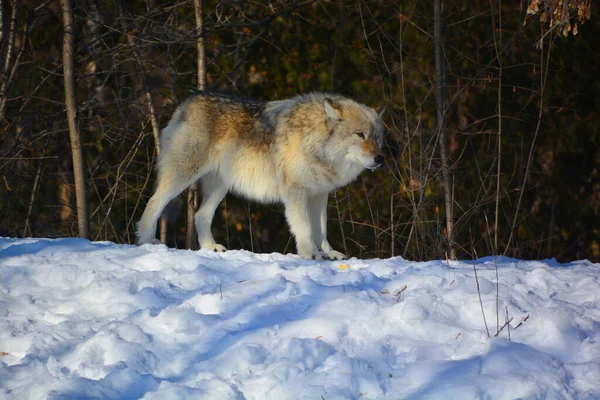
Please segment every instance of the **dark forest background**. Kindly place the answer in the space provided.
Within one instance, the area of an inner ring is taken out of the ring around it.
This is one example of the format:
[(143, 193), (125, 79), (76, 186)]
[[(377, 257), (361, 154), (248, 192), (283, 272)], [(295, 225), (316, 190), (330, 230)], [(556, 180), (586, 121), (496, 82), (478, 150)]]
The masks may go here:
[[(386, 164), (375, 172), (366, 171), (356, 182), (331, 194), (329, 205), (329, 236), (332, 247), (358, 258), (400, 256), (417, 260), (446, 257), (450, 246), (461, 259), (493, 254), (530, 259), (551, 258), (600, 260), (600, 131), (600, 25), (595, 15), (599, 3), (588, 1), (445, 1), (442, 5), (440, 40), (434, 35), (434, 1), (407, 0), (309, 1), (203, 1), (204, 27), (198, 30), (193, 0), (166, 1), (72, 0), (77, 126), (82, 145), (91, 239), (135, 244), (135, 225), (152, 193), (156, 152), (152, 121), (163, 127), (178, 104), (198, 86), (197, 43), (200, 37), (206, 41), (207, 88), (265, 100), (279, 99), (311, 91), (336, 91), (374, 107), (386, 106)], [(1, 0), (0, 75), (0, 236), (62, 237), (79, 235), (69, 131), (66, 111), (63, 60), (63, 1)], [(280, 206), (261, 206), (228, 194), (212, 225), (216, 240), (229, 248), (268, 252), (295, 252)], [(182, 195), (178, 214), (170, 206), (169, 246), (186, 247), (186, 198)], [(449, 242), (443, 168), (439, 147), (442, 142), (447, 144), (453, 239)], [(436, 42), (442, 47), (443, 76), (436, 74), (434, 56)], [(443, 124), (438, 124), (436, 93), (443, 83)]]

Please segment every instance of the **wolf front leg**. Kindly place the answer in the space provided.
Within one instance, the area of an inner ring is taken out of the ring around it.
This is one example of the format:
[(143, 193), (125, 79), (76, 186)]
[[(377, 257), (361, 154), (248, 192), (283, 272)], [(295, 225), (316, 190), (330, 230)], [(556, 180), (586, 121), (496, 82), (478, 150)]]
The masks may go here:
[(310, 204), (311, 222), (313, 229), (313, 233), (314, 241), (320, 248), (328, 259), (339, 260), (347, 259), (346, 255), (340, 252), (333, 250), (327, 239), (327, 209), (328, 193), (323, 193), (311, 196), (309, 200)]
[(283, 200), (285, 207), (285, 214), (292, 233), (295, 237), (298, 255), (307, 259), (323, 259), (322, 253), (318, 249), (313, 240), (313, 232), (309, 207), (308, 195), (304, 190), (298, 189), (291, 189), (284, 193)]

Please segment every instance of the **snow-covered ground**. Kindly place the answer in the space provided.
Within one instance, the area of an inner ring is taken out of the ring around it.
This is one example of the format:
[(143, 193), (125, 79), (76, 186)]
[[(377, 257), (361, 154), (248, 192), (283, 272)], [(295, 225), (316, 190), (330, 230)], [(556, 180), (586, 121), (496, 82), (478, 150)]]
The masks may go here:
[[(305, 261), (293, 255), (267, 254), (233, 251), (222, 254), (176, 250), (160, 245), (131, 246), (77, 239), (0, 239), (0, 399), (134, 399), (401, 399), (518, 399), (600, 399), (600, 265), (584, 261), (562, 264), (552, 261), (526, 261), (498, 258), (500, 326), (505, 324), (506, 308), (512, 321), (496, 338), (496, 275), (493, 258), (459, 262), (410, 262), (399, 257), (385, 260)], [(475, 263), (485, 314), (492, 339), (486, 333), (474, 273)]]

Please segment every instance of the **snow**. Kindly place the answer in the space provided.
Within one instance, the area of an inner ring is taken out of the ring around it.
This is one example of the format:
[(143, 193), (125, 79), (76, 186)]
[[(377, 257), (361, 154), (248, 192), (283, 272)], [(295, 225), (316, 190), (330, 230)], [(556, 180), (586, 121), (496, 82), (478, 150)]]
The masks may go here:
[[(561, 264), (553, 260), (523, 261), (498, 257), (447, 263), (443, 261), (414, 262), (398, 257), (384, 260), (306, 261), (294, 255), (256, 254), (245, 251), (212, 252), (169, 249), (162, 245), (133, 246), (74, 239), (0, 239), (0, 399), (194, 399), (489, 399), (541, 398), (556, 399), (600, 399), (600, 265), (584, 261)], [(499, 275), (499, 323), (502, 327), (509, 312), (510, 342), (507, 327), (496, 337), (496, 261)], [(490, 337), (486, 333), (474, 273), (475, 264)]]

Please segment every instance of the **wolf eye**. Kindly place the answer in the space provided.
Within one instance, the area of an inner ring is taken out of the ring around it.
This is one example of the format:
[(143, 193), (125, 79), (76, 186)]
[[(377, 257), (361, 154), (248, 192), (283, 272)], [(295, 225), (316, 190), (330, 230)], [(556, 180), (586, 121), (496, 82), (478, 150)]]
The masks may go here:
[(365, 138), (364, 133), (360, 131), (356, 132), (355, 132), (360, 138), (364, 140)]

